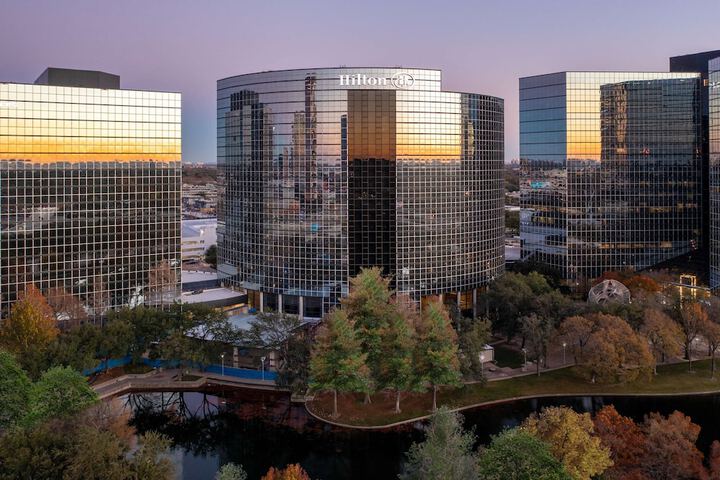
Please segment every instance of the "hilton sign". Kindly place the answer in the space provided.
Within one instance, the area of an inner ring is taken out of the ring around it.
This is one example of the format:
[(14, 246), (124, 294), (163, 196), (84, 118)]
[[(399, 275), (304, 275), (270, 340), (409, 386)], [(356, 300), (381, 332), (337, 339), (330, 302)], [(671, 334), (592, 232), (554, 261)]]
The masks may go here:
[(382, 86), (387, 86), (391, 85), (399, 89), (404, 89), (412, 87), (415, 81), (413, 76), (410, 73), (395, 73), (391, 78), (369, 76), (362, 74), (354, 74), (340, 75), (339, 78), (340, 86), (367, 86), (371, 87)]

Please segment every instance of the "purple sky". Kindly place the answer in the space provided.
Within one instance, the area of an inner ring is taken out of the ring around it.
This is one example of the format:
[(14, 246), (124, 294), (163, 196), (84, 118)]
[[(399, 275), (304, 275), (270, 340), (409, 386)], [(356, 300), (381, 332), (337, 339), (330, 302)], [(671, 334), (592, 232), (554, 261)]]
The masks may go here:
[(441, 2), (389, 0), (347, 0), (343, 1), (267, 0), (256, 2), (241, 0), (45, 0), (3, 0), (0, 9), (0, 81), (32, 82), (46, 66), (97, 69), (119, 74), (124, 88), (169, 90), (183, 92), (183, 160), (215, 162), (215, 81), (223, 77), (262, 70), (334, 66), (417, 66), (443, 69), (444, 89), (489, 94), (506, 99), (506, 160), (518, 157), (518, 77), (563, 70), (668, 70), (668, 56), (720, 48), (720, 0), (612, 0), (590, 1), (520, 0), (490, 1), (446, 0)]

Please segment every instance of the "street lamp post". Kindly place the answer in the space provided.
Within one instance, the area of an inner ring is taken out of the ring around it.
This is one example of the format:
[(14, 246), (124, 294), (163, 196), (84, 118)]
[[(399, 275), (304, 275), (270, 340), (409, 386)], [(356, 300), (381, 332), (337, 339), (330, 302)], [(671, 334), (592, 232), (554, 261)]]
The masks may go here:
[(527, 350), (526, 348), (522, 348), (523, 356), (524, 354), (524, 359), (522, 367), (522, 371), (524, 371), (526, 370), (527, 358)]
[(565, 342), (562, 343), (563, 349), (563, 365), (567, 364), (566, 363), (566, 349), (567, 343)]
[(224, 358), (225, 354), (223, 353), (221, 353), (221, 375), (225, 376), (224, 375)]
[(264, 355), (262, 358), (261, 356), (261, 363), (262, 379), (264, 382), (265, 378), (264, 369), (264, 365), (266, 358)]
[(478, 355), (480, 363), (481, 369), (481, 378), (484, 378), (484, 353), (479, 353)]

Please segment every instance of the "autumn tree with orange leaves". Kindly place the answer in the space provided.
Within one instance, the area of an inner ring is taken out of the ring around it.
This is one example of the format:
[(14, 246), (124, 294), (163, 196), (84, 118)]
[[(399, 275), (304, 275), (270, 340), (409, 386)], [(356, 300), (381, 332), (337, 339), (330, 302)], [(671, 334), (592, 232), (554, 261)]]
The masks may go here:
[(49, 344), (56, 338), (59, 332), (56, 323), (54, 313), (47, 301), (38, 288), (31, 284), (26, 286), (24, 292), (20, 294), (19, 298), (12, 306), (9, 314), (2, 322), (0, 326), (0, 346), (12, 353), (19, 359), (23, 360), (29, 356), (33, 357), (38, 353), (44, 351)]
[(299, 464), (291, 464), (282, 469), (278, 469), (272, 466), (270, 469), (260, 480), (311, 480), (309, 475), (305, 471)]

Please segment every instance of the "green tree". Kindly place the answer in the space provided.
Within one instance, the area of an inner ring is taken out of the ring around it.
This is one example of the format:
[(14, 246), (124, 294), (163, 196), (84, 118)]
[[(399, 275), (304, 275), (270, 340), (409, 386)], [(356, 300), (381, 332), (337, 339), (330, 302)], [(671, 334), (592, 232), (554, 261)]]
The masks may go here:
[[(129, 322), (132, 326), (134, 337), (131, 353), (135, 362), (139, 361), (145, 353), (149, 351), (152, 345), (161, 341), (169, 335), (171, 327), (170, 313), (160, 309), (143, 306), (139, 306), (134, 308), (123, 308), (116, 311), (110, 311), (107, 318), (108, 322), (119, 320)], [(150, 353), (151, 358), (157, 358), (158, 351), (151, 350)]]
[(522, 428), (548, 444), (552, 453), (564, 466), (567, 472), (576, 480), (589, 480), (593, 477), (601, 474), (613, 464), (610, 455), (610, 450), (604, 446), (599, 438), (593, 435), (594, 431), (593, 423), (589, 414), (579, 414), (566, 407), (549, 407), (544, 409), (538, 414), (531, 414), (524, 422)]
[(170, 446), (170, 442), (169, 438), (154, 431), (149, 431), (139, 437), (140, 448), (134, 453), (131, 464), (131, 470), (133, 474), (133, 480), (170, 480), (175, 478), (175, 469), (172, 462), (168, 456)]
[(110, 321), (102, 328), (97, 346), (97, 355), (104, 363), (106, 372), (108, 369), (108, 361), (113, 358), (118, 358), (126, 356), (131, 350), (134, 340), (134, 336), (133, 327), (131, 323), (122, 319), (115, 319)]
[(68, 367), (54, 367), (43, 373), (39, 380), (32, 385), (30, 392), (28, 412), (24, 422), (29, 425), (34, 425), (47, 419), (67, 417), (77, 413), (97, 402), (97, 395), (88, 384), (86, 378), (76, 371)]
[(0, 479), (6, 480), (25, 479), (62, 479), (74, 451), (74, 434), (70, 424), (64, 421), (51, 420), (32, 428), (19, 428), (10, 430), (0, 437)]
[(389, 388), (394, 390), (396, 395), (395, 412), (400, 413), (400, 406), (401, 392), (412, 389), (416, 382), (415, 369), (413, 363), (413, 356), (416, 341), (414, 329), (400, 309), (393, 309), (385, 327), (381, 332), (381, 349), (383, 360), (380, 366), (378, 381), (383, 388)]
[(214, 480), (247, 480), (247, 474), (241, 465), (233, 463), (228, 463), (223, 465), (215, 475)]
[(98, 363), (97, 357), (98, 347), (101, 341), (102, 333), (99, 327), (93, 324), (87, 323), (74, 327), (60, 335), (49, 346), (47, 355), (51, 360), (52, 366), (69, 366), (78, 371), (82, 371), (96, 367)]
[(515, 428), (503, 432), (492, 439), (491, 444), (480, 452), (479, 468), (480, 478), (484, 480), (571, 480), (572, 478), (565, 470), (561, 462), (554, 457), (546, 444), (533, 435), (519, 428)]
[(478, 459), (473, 447), (475, 440), (475, 435), (471, 432), (465, 432), (462, 427), (462, 419), (459, 414), (450, 411), (442, 406), (433, 416), (426, 432), (426, 439), (421, 443), (413, 444), (407, 454), (407, 459), (402, 472), (398, 477), (402, 480), (476, 480), (478, 476)]
[(4, 350), (0, 350), (0, 431), (16, 425), (24, 416), (27, 409), (30, 396), (31, 382), (27, 375), (17, 362), (12, 354)]
[(204, 257), (204, 261), (210, 265), (214, 268), (217, 268), (217, 245), (212, 244), (206, 251)]
[(547, 366), (547, 351), (550, 340), (553, 338), (555, 330), (551, 321), (546, 318), (537, 316), (536, 314), (532, 314), (521, 319), (521, 332), (526, 341), (527, 351), (529, 355), (536, 363), (536, 372), (539, 377), (541, 365), (544, 359)]
[(415, 354), (415, 362), (419, 380), (431, 386), (433, 394), (433, 411), (437, 410), (437, 391), (440, 386), (456, 386), (460, 384), (461, 377), (459, 369), (457, 335), (450, 322), (448, 314), (443, 304), (439, 301), (431, 301), (424, 308), (422, 314), (422, 321), (419, 331), (419, 337)]
[(483, 381), (481, 377), (482, 371), (479, 356), (484, 350), (485, 345), (490, 341), (492, 325), (489, 320), (483, 318), (475, 319), (462, 316), (457, 305), (453, 304), (449, 308), (450, 317), (458, 336), (459, 355), (461, 371), (466, 378), (478, 378)]
[(338, 417), (337, 397), (339, 392), (367, 392), (369, 385), (369, 370), (366, 364), (367, 354), (362, 352), (361, 344), (355, 333), (354, 325), (343, 310), (335, 309), (327, 315), (318, 333), (314, 347), (310, 364), (311, 388), (315, 390), (327, 390), (333, 392), (333, 416)]
[(0, 324), (0, 346), (14, 354), (26, 369), (28, 360), (36, 361), (38, 356), (42, 354), (59, 333), (53, 312), (42, 293), (32, 284), (27, 286), (19, 298), (12, 306), (9, 314)]
[(128, 453), (128, 446), (110, 432), (97, 430), (85, 427), (80, 429), (75, 440), (73, 453), (64, 476), (64, 480), (129, 480), (128, 472), (130, 464), (126, 457)]
[(370, 402), (369, 394), (373, 387), (372, 382), (380, 377), (380, 371), (383, 362), (382, 353), (382, 331), (386, 328), (390, 309), (391, 292), (389, 288), (389, 279), (383, 277), (379, 268), (363, 268), (358, 275), (350, 279), (350, 287), (348, 296), (342, 300), (342, 308), (354, 324), (362, 349), (367, 355), (366, 363), (370, 371), (371, 383), (365, 401)]

